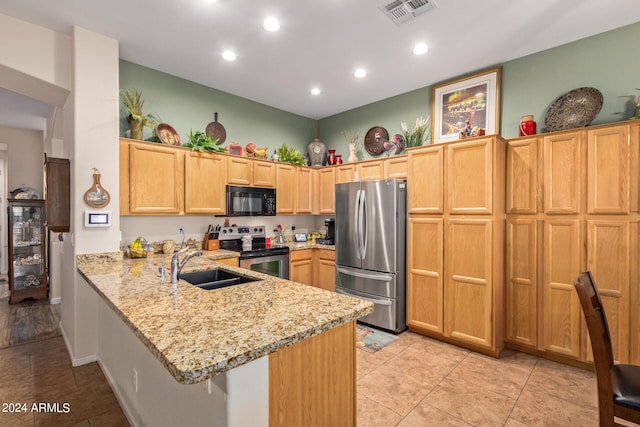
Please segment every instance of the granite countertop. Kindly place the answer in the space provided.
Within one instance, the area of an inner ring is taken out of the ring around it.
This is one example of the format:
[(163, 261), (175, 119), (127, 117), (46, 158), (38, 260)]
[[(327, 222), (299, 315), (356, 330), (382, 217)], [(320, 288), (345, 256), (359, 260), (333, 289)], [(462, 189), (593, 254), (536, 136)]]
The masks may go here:
[[(77, 270), (151, 352), (180, 383), (189, 384), (196, 383), (267, 355), (275, 351), (371, 313), (374, 307), (371, 303), (298, 283), (215, 262), (216, 259), (229, 258), (229, 251), (204, 251), (202, 257), (193, 258), (185, 265), (184, 272), (208, 269), (218, 267), (262, 280), (211, 291), (203, 290), (182, 281), (172, 286), (168, 270), (170, 256), (136, 259), (124, 258), (121, 252), (77, 255)], [(166, 272), (164, 282), (158, 270), (164, 263)]]
[(320, 244), (313, 242), (292, 242), (284, 244), (289, 247), (291, 251), (301, 250), (306, 249), (325, 249), (335, 251), (335, 246), (333, 245)]

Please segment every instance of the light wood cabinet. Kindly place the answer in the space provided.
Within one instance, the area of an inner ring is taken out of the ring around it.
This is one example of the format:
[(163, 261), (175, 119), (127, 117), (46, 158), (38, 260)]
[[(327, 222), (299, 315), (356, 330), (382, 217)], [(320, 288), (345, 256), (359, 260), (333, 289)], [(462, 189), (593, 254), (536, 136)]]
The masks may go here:
[(184, 211), (188, 214), (218, 214), (223, 215), (225, 212), (226, 197), (224, 184), (227, 174), (227, 164), (226, 159), (222, 156), (202, 153), (191, 151), (186, 151), (184, 160), (185, 168), (185, 180), (184, 184), (185, 206)]
[(120, 140), (120, 150), (121, 214), (156, 214), (160, 215), (179, 214), (183, 211), (184, 199), (184, 151), (158, 144)]
[(335, 277), (336, 273), (335, 266), (335, 251), (326, 249), (315, 249), (314, 257), (314, 278), (313, 285), (320, 288), (331, 291), (335, 291)]
[(360, 181), (373, 180), (385, 179), (385, 164), (383, 160), (375, 160), (373, 161), (369, 161), (361, 162), (357, 164), (357, 169)]
[(504, 226), (504, 177), (505, 141), (498, 136), (494, 136), (419, 148), (409, 151), (408, 158), (409, 217), (407, 242), (408, 264), (407, 297), (407, 323), (412, 331), (467, 347), (492, 356), (498, 356), (503, 348)]
[(323, 168), (321, 169), (314, 169), (313, 171), (316, 175), (316, 181), (314, 194), (316, 194), (316, 197), (314, 201), (315, 205), (312, 213), (321, 214), (335, 214), (335, 168)]
[(314, 282), (313, 265), (314, 262), (313, 249), (305, 249), (301, 250), (295, 250), (290, 252), (290, 280), (308, 285), (313, 286)]
[(333, 426), (356, 427), (356, 395), (355, 320), (323, 333), (282, 349), (269, 355), (269, 426)]
[(313, 248), (294, 250), (290, 252), (290, 280), (331, 291), (335, 291), (335, 251), (327, 249)]
[(293, 214), (296, 209), (295, 209), (297, 186), (297, 170), (295, 166), (283, 163), (278, 163), (276, 166), (276, 180), (277, 184), (276, 203), (277, 207), (276, 209), (278, 214)]
[(336, 165), (335, 170), (335, 183), (353, 182), (355, 177), (356, 165), (354, 162), (349, 164)]
[(509, 347), (538, 354), (547, 354), (568, 361), (591, 361), (591, 353), (586, 328), (573, 282), (582, 270), (591, 270), (605, 305), (616, 361), (623, 363), (640, 363), (640, 334), (637, 316), (631, 314), (640, 308), (640, 295), (630, 284), (638, 282), (638, 250), (639, 232), (638, 191), (639, 125), (632, 122), (538, 136), (534, 138), (520, 138), (509, 141), (507, 151), (507, 201), (505, 339)]
[(313, 212), (314, 188), (314, 182), (313, 169), (305, 167), (297, 167), (297, 181), (295, 213), (300, 214), (310, 214)]
[(227, 156), (227, 170), (228, 168), (227, 182), (229, 185), (252, 186), (274, 188), (276, 187), (276, 164), (272, 162), (257, 160), (236, 156)]
[(387, 158), (384, 162), (384, 177), (387, 179), (393, 178), (402, 179), (407, 179), (407, 160), (406, 156), (395, 156)]

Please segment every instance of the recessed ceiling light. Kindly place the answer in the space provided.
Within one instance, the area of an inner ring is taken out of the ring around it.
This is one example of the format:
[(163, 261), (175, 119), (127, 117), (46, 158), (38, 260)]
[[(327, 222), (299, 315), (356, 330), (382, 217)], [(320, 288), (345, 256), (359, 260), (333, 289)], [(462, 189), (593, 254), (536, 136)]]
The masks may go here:
[(227, 50), (222, 53), (223, 60), (224, 59), (228, 61), (235, 61), (236, 59), (236, 55), (233, 51)]
[(280, 25), (277, 19), (273, 17), (269, 17), (264, 21), (263, 26), (263, 27), (266, 31), (273, 32), (278, 31), (280, 27)]
[(320, 89), (316, 87), (315, 87), (311, 89), (310, 92), (313, 95), (320, 95), (321, 93), (321, 89)]
[(427, 45), (423, 43), (420, 43), (414, 46), (413, 53), (416, 55), (420, 55), (424, 54), (428, 51), (428, 47)]
[(367, 75), (366, 70), (362, 69), (358, 69), (354, 72), (354, 76), (357, 78), (363, 78)]

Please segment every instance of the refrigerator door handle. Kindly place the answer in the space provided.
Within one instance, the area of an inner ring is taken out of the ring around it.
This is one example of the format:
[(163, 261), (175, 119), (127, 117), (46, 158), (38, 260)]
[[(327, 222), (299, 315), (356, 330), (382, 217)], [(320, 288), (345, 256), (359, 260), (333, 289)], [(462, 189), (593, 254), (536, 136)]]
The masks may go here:
[(357, 255), (358, 259), (361, 259), (360, 234), (359, 220), (360, 206), (360, 200), (361, 196), (360, 195), (362, 190), (357, 190), (356, 195), (355, 201), (354, 218), (354, 225), (355, 223), (354, 232), (354, 237), (357, 244)]
[(393, 280), (393, 276), (388, 274), (380, 273), (371, 274), (365, 273), (361, 271), (352, 269), (351, 268), (337, 267), (337, 272), (347, 275), (366, 279), (383, 281), (387, 282)]
[(369, 297), (366, 297), (360, 294), (354, 294), (336, 287), (336, 293), (353, 297), (369, 301), (375, 304), (382, 305), (390, 306), (393, 302), (389, 299), (381, 299)]
[(362, 189), (361, 216), (360, 220), (361, 234), (361, 240), (362, 244), (361, 255), (362, 259), (365, 259), (366, 255), (367, 242), (368, 238), (367, 225), (367, 210), (366, 191)]

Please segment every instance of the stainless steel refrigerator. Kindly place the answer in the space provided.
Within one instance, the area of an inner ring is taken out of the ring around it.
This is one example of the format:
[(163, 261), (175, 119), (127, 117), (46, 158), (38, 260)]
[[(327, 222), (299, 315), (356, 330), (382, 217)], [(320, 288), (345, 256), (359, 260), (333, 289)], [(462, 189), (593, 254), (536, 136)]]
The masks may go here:
[(335, 205), (336, 211), (335, 234), (336, 262), (336, 292), (367, 300), (374, 303), (374, 312), (358, 321), (396, 333), (406, 330), (406, 259), (405, 255), (406, 219), (406, 182), (395, 179), (366, 181), (335, 184)]

